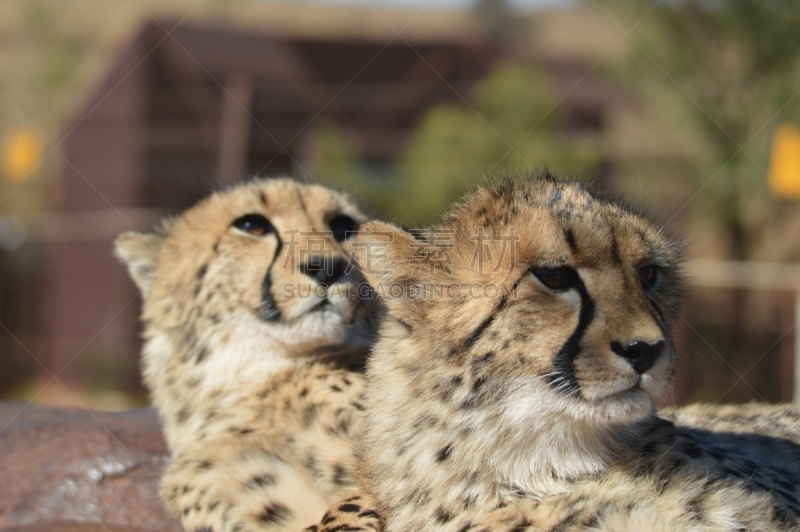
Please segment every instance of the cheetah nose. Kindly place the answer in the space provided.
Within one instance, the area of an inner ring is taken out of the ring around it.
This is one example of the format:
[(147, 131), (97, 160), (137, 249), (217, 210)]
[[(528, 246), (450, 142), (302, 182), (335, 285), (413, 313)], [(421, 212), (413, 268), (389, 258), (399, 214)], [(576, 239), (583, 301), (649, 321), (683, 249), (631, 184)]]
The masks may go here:
[(310, 257), (308, 261), (299, 266), (300, 272), (314, 279), (320, 283), (329, 286), (339, 280), (344, 276), (346, 268), (346, 262), (339, 258), (331, 258), (321, 255)]
[(634, 341), (623, 347), (619, 342), (615, 341), (611, 343), (611, 350), (628, 361), (636, 372), (640, 374), (644, 373), (652, 367), (665, 345), (665, 341), (661, 340), (653, 344), (643, 341)]

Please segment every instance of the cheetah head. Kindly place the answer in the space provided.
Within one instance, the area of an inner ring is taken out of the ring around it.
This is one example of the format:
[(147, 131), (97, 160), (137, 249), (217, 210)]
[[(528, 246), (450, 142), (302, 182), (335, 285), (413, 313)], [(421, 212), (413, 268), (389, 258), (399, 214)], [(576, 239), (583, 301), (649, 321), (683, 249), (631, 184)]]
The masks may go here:
[[(405, 387), (451, 409), (452, 420), (485, 407), (492, 413), (487, 422), (505, 419), (518, 428), (541, 419), (546, 410), (591, 424), (636, 423), (652, 414), (654, 402), (664, 393), (675, 370), (676, 358), (669, 325), (676, 313), (680, 283), (678, 246), (644, 217), (581, 186), (544, 177), (510, 181), (475, 191), (450, 211), (436, 228), (410, 233), (383, 222), (365, 224), (356, 241), (358, 258), (371, 285), (386, 301), (390, 315), (368, 368), (377, 396), (386, 386)], [(381, 381), (381, 375), (392, 375), (393, 383)]]
[(357, 288), (363, 278), (349, 261), (353, 237), (365, 217), (346, 196), (320, 186), (303, 184), (287, 179), (257, 180), (213, 194), (179, 215), (165, 221), (152, 233), (125, 233), (116, 239), (116, 253), (126, 264), (143, 297), (146, 346), (144, 355), (145, 377), (152, 390), (172, 386), (180, 374), (190, 387), (203, 382), (209, 387), (239, 386), (245, 379), (259, 379), (293, 363), (313, 357), (361, 354), (371, 344), (373, 333), (371, 303), (358, 295)]

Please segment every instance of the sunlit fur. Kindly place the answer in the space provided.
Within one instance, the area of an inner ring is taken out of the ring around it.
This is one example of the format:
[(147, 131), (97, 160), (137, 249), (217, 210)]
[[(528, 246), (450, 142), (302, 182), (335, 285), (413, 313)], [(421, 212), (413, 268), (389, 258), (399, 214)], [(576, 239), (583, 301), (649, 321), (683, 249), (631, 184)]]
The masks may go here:
[[(319, 186), (301, 184), (286, 178), (254, 181), (217, 192), (180, 215), (166, 220), (152, 233), (126, 233), (116, 239), (117, 255), (126, 263), (143, 296), (144, 346), (143, 363), (144, 376), (162, 420), (173, 460), (163, 479), (163, 494), (169, 508), (179, 515), (186, 530), (280, 529), (297, 530), (318, 520), (328, 505), (352, 487), (354, 463), (353, 441), (360, 433), (357, 402), (364, 381), (347, 369), (361, 360), (373, 337), (374, 309), (370, 301), (357, 298), (356, 287), (363, 279), (355, 269), (324, 290), (315, 278), (302, 272), (301, 264), (315, 254), (348, 261), (353, 247), (349, 240), (338, 241), (330, 234), (328, 222), (337, 215), (347, 215), (360, 224), (366, 218), (346, 196)], [(263, 235), (252, 235), (236, 227), (234, 221), (252, 213), (266, 217), (275, 229)]]
[[(668, 531), (786, 530), (796, 528), (800, 509), (800, 432), (796, 407), (775, 414), (787, 424), (782, 431), (757, 434), (732, 429), (738, 422), (716, 419), (714, 411), (679, 413), (683, 428), (655, 415), (654, 402), (666, 391), (677, 360), (669, 331), (680, 293), (680, 250), (659, 227), (637, 214), (574, 183), (558, 182), (545, 175), (478, 189), (451, 210), (433, 232), (410, 233), (389, 224), (373, 222), (363, 227), (357, 242), (359, 260), (371, 285), (384, 296), (389, 312), (368, 365), (367, 426), (362, 446), (365, 494), (359, 500), (360, 510), (375, 509), (389, 531), (559, 530)], [(665, 344), (652, 366), (641, 374), (611, 346), (636, 341)], [(534, 272), (564, 266), (574, 268), (581, 281), (569, 290), (556, 291), (544, 285)], [(335, 505), (326, 520), (333, 525), (376, 527), (374, 513), (362, 524)], [(495, 297), (458, 297), (454, 286), (496, 287)], [(646, 290), (638, 271), (655, 265), (662, 276), (656, 290)], [(483, 241), (483, 268), (475, 258), (477, 234), (505, 237)], [(722, 428), (716, 433), (687, 426)], [(334, 531), (324, 523), (315, 530)], [(513, 253), (501, 246), (513, 242)]]

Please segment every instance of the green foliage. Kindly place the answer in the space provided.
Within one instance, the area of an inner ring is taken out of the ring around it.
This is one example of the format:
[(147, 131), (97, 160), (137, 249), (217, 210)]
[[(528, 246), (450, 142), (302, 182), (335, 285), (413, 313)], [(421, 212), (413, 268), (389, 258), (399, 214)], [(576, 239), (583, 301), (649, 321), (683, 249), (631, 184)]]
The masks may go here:
[(310, 140), (313, 152), (316, 158), (314, 162), (314, 174), (321, 182), (357, 193), (360, 184), (357, 155), (345, 140), (333, 123), (325, 119), (318, 119), (310, 129)]
[[(767, 172), (771, 135), (777, 125), (786, 120), (800, 123), (800, 33), (800, 3), (795, 0), (730, 0), (715, 2), (707, 0), (685, 0), (678, 2), (661, 2), (645, 18), (633, 35), (642, 51), (628, 65), (628, 80), (643, 87), (646, 79), (655, 80), (662, 90), (674, 93), (704, 134), (713, 152), (703, 166), (696, 168), (699, 183), (707, 183), (703, 196), (710, 213), (723, 218), (733, 233), (744, 234), (747, 214), (755, 202), (767, 202)], [(621, 3), (633, 8), (632, 19), (637, 20), (653, 7), (653, 0), (627, 0)], [(744, 243), (733, 255), (743, 259)]]
[[(642, 50), (629, 65), (628, 78), (634, 83), (641, 82), (649, 71), (662, 91), (672, 93), (705, 136), (710, 153), (707, 159), (694, 170), (701, 190), (696, 201), (710, 217), (723, 220), (730, 242), (730, 258), (745, 260), (760, 239), (761, 232), (780, 211), (774, 208), (775, 199), (770, 198), (767, 185), (771, 139), (776, 127), (786, 120), (800, 126), (800, 3), (795, 0), (684, 0), (660, 3), (646, 17), (633, 36)], [(626, 0), (635, 10), (633, 18), (641, 18), (653, 5), (652, 0)]]
[(65, 43), (60, 43), (51, 47), (45, 62), (43, 77), (45, 86), (50, 89), (57, 89), (69, 83), (73, 78), (78, 68), (80, 61), (79, 53), (72, 47)]
[(545, 167), (565, 173), (588, 170), (597, 165), (598, 158), (592, 146), (568, 141), (555, 131), (559, 122), (556, 96), (544, 77), (534, 69), (518, 65), (508, 64), (499, 67), (475, 88), (471, 106), (442, 105), (434, 107), (427, 113), (410, 142), (402, 162), (402, 174), (408, 186), (403, 210), (412, 223), (429, 223), (453, 200), (471, 185), (491, 176), (502, 175), (521, 175)]
[(485, 34), (492, 43), (500, 48), (511, 46), (526, 30), (525, 26), (516, 13), (508, 0), (477, 0), (474, 5), (473, 12), (476, 18), (482, 27)]
[(359, 161), (356, 154), (332, 123), (320, 119), (314, 126), (310, 138), (316, 155), (313, 174), (323, 183), (348, 190), (374, 208), (381, 217), (410, 225), (422, 225), (434, 222), (447, 206), (473, 184), (495, 176), (519, 176), (545, 167), (564, 173), (584, 173), (597, 165), (598, 157), (592, 145), (565, 139), (557, 131), (559, 120), (557, 101), (546, 79), (537, 71), (525, 66), (507, 64), (498, 68), (474, 88), (470, 105), (445, 104), (433, 107), (424, 116), (410, 140), (397, 170), (393, 172)]
[(310, 127), (310, 136), (311, 150), (314, 155), (313, 168), (306, 168), (319, 183), (342, 190), (361, 200), (383, 218), (397, 219), (391, 214), (403, 206), (398, 201), (398, 191), (404, 183), (385, 175), (385, 168), (378, 169), (374, 165), (366, 165), (332, 122), (328, 120), (320, 118)]

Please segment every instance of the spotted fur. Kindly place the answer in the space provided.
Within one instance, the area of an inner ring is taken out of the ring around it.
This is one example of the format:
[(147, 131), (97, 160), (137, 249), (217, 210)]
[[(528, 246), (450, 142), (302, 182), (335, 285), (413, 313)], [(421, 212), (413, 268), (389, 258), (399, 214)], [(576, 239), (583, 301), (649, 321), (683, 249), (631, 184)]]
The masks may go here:
[(162, 496), (169, 509), (179, 516), (186, 531), (298, 530), (319, 520), (328, 506), (353, 489), (355, 461), (352, 442), (362, 434), (360, 413), (363, 376), (349, 369), (363, 361), (364, 351), (372, 343), (374, 312), (371, 302), (356, 292), (362, 276), (348, 266), (353, 244), (345, 229), (354, 229), (366, 219), (347, 197), (330, 190), (285, 179), (258, 180), (214, 194), (175, 218), (166, 220), (152, 233), (126, 233), (117, 238), (117, 253), (127, 265), (144, 298), (145, 347), (143, 353), (144, 376), (162, 420), (173, 458), (162, 481)]
[[(794, 407), (694, 407), (658, 416), (653, 408), (673, 377), (676, 356), (669, 328), (679, 300), (681, 281), (679, 248), (662, 230), (642, 216), (579, 185), (543, 177), (515, 181), (477, 190), (449, 212), (434, 231), (414, 234), (378, 221), (366, 225), (357, 238), (358, 258), (370, 283), (384, 298), (389, 309), (367, 369), (366, 431), (362, 442), (364, 498), (381, 517), (385, 532), (414, 531), (673, 531), (800, 530), (800, 411)], [(352, 519), (344, 525), (354, 529), (365, 528)], [(328, 515), (332, 526), (341, 514)]]
[(382, 530), (382, 523), (379, 514), (374, 510), (375, 504), (370, 495), (363, 493), (356, 493), (337, 503), (327, 511), (320, 522), (305, 529), (305, 532), (319, 532), (323, 530), (334, 532), (377, 532)]

